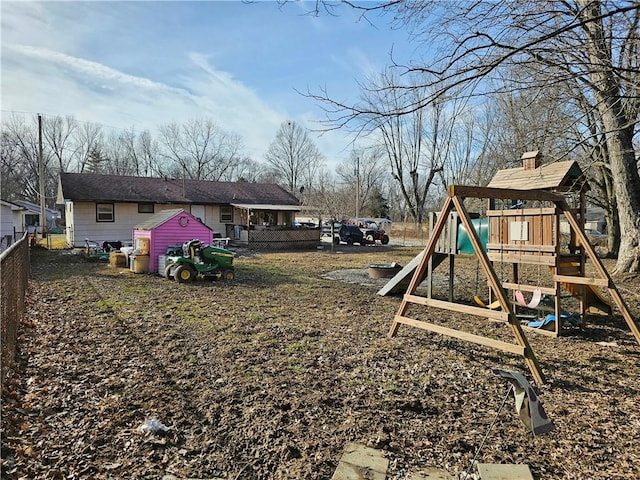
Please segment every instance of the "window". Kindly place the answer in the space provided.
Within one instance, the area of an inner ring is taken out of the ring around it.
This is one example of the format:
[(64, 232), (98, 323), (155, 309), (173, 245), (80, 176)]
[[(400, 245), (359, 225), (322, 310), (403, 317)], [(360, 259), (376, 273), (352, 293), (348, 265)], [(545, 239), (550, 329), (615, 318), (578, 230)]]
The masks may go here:
[(138, 203), (138, 213), (149, 213), (153, 214), (154, 212), (154, 204), (152, 203)]
[(96, 222), (114, 222), (115, 220), (114, 207), (114, 203), (97, 203), (96, 206)]
[(39, 225), (39, 220), (40, 216), (37, 214), (25, 214), (24, 217), (26, 226), (33, 225)]
[(233, 207), (229, 206), (221, 206), (220, 209), (220, 222), (226, 222), (230, 223), (233, 222)]

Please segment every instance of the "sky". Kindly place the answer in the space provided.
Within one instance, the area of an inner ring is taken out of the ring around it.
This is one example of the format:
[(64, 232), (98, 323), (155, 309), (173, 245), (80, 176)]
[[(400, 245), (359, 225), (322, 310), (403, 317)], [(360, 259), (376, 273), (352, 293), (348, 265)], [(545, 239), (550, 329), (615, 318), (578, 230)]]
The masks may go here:
[[(410, 50), (406, 32), (392, 28), (388, 19), (375, 15), (362, 19), (359, 12), (343, 5), (334, 15), (309, 16), (305, 14), (315, 2), (290, 3), (281, 8), (274, 2), (209, 1), (191, 2), (71, 2), (15, 2), (2, 0), (1, 5), (1, 109), (3, 118), (14, 112), (52, 116), (73, 115), (78, 121), (102, 124), (106, 133), (111, 129), (150, 130), (154, 135), (160, 125), (197, 118), (211, 118), (223, 130), (241, 135), (245, 154), (254, 160), (262, 161), (282, 122), (291, 120), (312, 130), (320, 129), (318, 122), (326, 115), (317, 102), (298, 93), (327, 91), (331, 97), (348, 102), (357, 100), (359, 83), (390, 64), (390, 51), (400, 61)], [(330, 168), (347, 159), (353, 147), (352, 138), (345, 130), (320, 134), (311, 131), (311, 137), (325, 157)]]

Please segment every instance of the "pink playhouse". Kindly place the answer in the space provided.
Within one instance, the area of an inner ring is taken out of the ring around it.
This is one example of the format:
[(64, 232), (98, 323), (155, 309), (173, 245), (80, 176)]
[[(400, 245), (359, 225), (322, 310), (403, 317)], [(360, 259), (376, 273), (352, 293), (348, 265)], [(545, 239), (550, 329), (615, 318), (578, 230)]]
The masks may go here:
[(187, 240), (198, 239), (204, 244), (211, 244), (213, 240), (213, 230), (201, 222), (195, 217), (182, 208), (175, 209), (163, 210), (153, 215), (146, 221), (135, 226), (132, 235), (134, 250), (132, 254), (132, 264), (144, 265), (148, 262), (148, 268), (135, 269), (136, 272), (145, 271), (154, 273), (158, 272), (160, 257), (164, 258), (167, 247), (181, 245)]

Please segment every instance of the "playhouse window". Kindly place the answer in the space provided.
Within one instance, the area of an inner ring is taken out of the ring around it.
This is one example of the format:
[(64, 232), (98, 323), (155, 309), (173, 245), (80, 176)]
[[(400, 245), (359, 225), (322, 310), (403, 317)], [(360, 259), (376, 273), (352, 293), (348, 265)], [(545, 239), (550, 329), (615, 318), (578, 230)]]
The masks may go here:
[(96, 222), (114, 222), (115, 220), (114, 203), (97, 203), (96, 206)]
[(138, 213), (154, 213), (154, 204), (152, 203), (138, 203)]
[(233, 207), (229, 206), (221, 206), (220, 209), (220, 221), (223, 222), (233, 222)]

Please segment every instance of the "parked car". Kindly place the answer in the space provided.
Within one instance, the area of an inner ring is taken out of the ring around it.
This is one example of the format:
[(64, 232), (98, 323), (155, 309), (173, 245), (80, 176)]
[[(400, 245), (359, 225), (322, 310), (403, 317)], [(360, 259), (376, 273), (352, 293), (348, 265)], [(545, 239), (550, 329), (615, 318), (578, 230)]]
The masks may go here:
[(364, 233), (361, 229), (354, 225), (341, 225), (341, 226), (337, 234), (334, 238), (334, 244), (338, 244), (341, 242), (347, 243), (348, 245), (352, 245), (355, 243), (362, 245), (368, 244), (369, 242), (365, 237)]
[(311, 222), (298, 221), (294, 221), (292, 225), (293, 229), (294, 228), (314, 229), (318, 227), (315, 223)]

